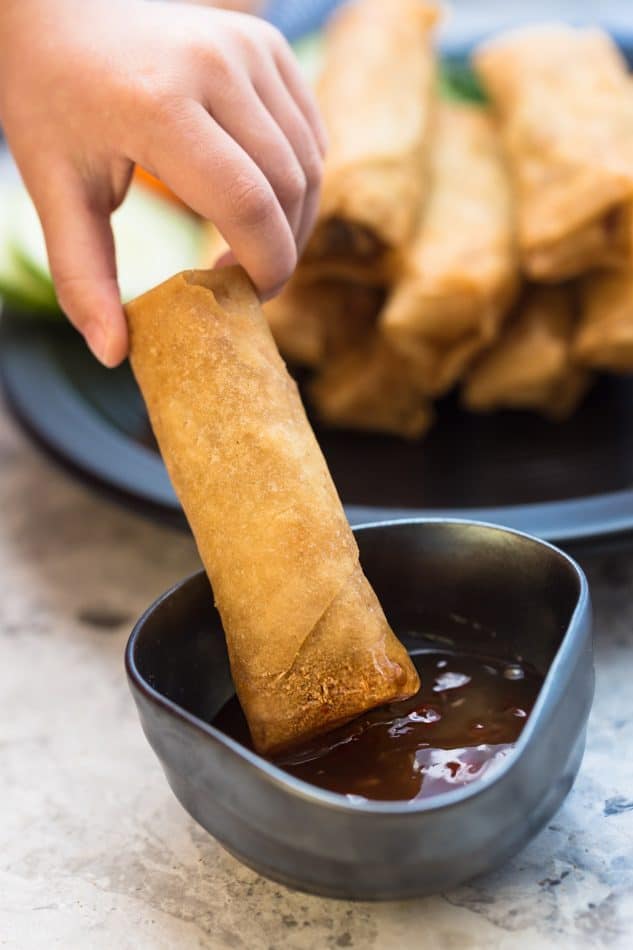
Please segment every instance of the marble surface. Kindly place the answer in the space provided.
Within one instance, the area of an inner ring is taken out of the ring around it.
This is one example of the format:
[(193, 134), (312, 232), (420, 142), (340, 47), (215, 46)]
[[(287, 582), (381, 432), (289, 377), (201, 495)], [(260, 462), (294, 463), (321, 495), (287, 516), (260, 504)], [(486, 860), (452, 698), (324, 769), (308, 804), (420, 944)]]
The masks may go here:
[(630, 948), (633, 944), (633, 555), (587, 561), (597, 612), (596, 641), (597, 691), (585, 760), (575, 789), (548, 828), (523, 852), (499, 872), (437, 897), (403, 903), (349, 904), (300, 895), (262, 879), (230, 857), (188, 817), (175, 800), (140, 729), (123, 671), (123, 650), (132, 622), (153, 597), (198, 564), (190, 538), (151, 524), (100, 499), (43, 459), (16, 429), (0, 406), (0, 947), (65, 949), (244, 948), (248, 950), (320, 950), (327, 947), (366, 950), (488, 950), (492, 948)]

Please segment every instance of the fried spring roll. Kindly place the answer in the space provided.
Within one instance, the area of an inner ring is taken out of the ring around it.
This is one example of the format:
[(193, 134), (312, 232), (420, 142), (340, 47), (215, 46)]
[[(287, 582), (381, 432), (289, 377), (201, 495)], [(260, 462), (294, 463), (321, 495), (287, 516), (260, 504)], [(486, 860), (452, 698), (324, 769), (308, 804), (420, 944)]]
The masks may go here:
[(226, 635), (233, 678), (257, 749), (269, 755), (331, 728), (375, 706), (415, 693), (419, 679), (403, 646), (397, 641), (359, 564), (357, 546), (296, 389), (275, 346), (252, 285), (240, 267), (212, 271), (191, 271), (180, 274), (127, 305), (133, 370), (145, 398), (154, 432), (210, 579)]
[(591, 274), (582, 282), (580, 292), (581, 320), (574, 346), (574, 357), (583, 365), (594, 369), (625, 373), (633, 371), (633, 271)]
[(384, 298), (382, 291), (352, 282), (328, 279), (318, 281), (306, 280), (297, 272), (278, 296), (264, 305), (264, 312), (282, 355), (290, 361), (302, 365), (314, 367), (350, 348), (357, 346), (366, 338), (375, 322)]
[(570, 287), (531, 287), (519, 305), (517, 312), (499, 340), (480, 359), (467, 376), (462, 392), (463, 403), (470, 411), (485, 412), (500, 408), (534, 409), (554, 419), (563, 419), (572, 413), (587, 389), (590, 379), (589, 374), (572, 364), (571, 351), (576, 321)]
[(633, 263), (633, 89), (624, 60), (612, 40), (598, 29), (577, 29), (557, 24), (515, 31), (483, 46), (475, 53), (474, 65), (498, 112), (506, 152), (513, 172), (518, 206), (518, 236), (523, 268), (529, 277), (547, 282), (575, 276), (597, 266), (616, 267)]
[(437, 16), (435, 8), (419, 0), (364, 0), (346, 5), (333, 19), (327, 33), (325, 61), (317, 91), (329, 138), (319, 219), (305, 255), (305, 266), (322, 268), (333, 274), (376, 282), (387, 265), (388, 252), (401, 247), (411, 238), (426, 188), (426, 164), (435, 72), (431, 41), (432, 28)]
[(396, 347), (386, 340), (393, 352), (398, 354), (407, 369), (407, 375), (415, 380), (416, 388), (430, 398), (442, 397), (453, 388), (476, 357), (486, 347), (486, 339), (479, 334), (471, 334), (453, 345), (443, 346), (436, 345), (419, 336), (408, 335), (399, 338)]
[(326, 348), (326, 331), (322, 320), (323, 306), (327, 307), (327, 302), (323, 298), (328, 295), (319, 292), (311, 293), (294, 278), (289, 281), (278, 296), (263, 305), (263, 311), (281, 355), (291, 363), (299, 366), (314, 367), (319, 365), (324, 359)]
[(310, 396), (319, 417), (329, 425), (398, 435), (413, 439), (421, 437), (430, 427), (433, 421), (432, 406), (412, 376), (409, 366), (377, 333), (362, 345), (341, 355), (327, 364), (311, 383)]
[[(495, 336), (518, 286), (518, 265), (515, 247), (511, 193), (495, 132), (489, 114), (480, 107), (444, 103), (438, 107), (436, 134), (431, 154), (431, 180), (429, 197), (414, 240), (403, 255), (401, 275), (379, 320), (383, 334), (399, 350), (419, 362), (432, 396), (451, 387), (470, 358)], [(425, 365), (425, 353), (433, 370)]]

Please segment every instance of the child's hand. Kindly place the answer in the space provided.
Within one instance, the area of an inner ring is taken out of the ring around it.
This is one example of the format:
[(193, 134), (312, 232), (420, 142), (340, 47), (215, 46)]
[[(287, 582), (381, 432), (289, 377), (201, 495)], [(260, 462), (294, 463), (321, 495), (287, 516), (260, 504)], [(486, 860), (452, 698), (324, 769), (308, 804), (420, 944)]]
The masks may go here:
[(109, 215), (124, 198), (135, 162), (163, 180), (192, 209), (214, 221), (263, 295), (272, 294), (290, 275), (313, 224), (318, 198), (325, 137), (316, 107), (286, 42), (273, 27), (251, 16), (187, 5), (123, 0), (4, 0), (0, 4), (0, 114), (10, 146), (42, 220), (54, 280), (61, 306), (105, 365), (114, 366), (127, 354), (127, 331), (118, 291)]

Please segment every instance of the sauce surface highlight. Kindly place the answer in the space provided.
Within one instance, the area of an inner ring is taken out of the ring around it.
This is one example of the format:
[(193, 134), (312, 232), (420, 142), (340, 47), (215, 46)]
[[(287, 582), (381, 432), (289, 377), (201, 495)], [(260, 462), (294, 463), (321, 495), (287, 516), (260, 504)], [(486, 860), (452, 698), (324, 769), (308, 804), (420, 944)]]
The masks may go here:
[[(378, 708), (276, 759), (275, 764), (297, 778), (356, 800), (408, 801), (424, 799), (472, 783), (500, 764), (512, 750), (533, 707), (544, 678), (526, 664), (454, 652), (432, 651), (412, 656), (423, 685), (414, 698)], [(245, 718), (235, 696), (217, 714), (212, 725), (252, 749)]]

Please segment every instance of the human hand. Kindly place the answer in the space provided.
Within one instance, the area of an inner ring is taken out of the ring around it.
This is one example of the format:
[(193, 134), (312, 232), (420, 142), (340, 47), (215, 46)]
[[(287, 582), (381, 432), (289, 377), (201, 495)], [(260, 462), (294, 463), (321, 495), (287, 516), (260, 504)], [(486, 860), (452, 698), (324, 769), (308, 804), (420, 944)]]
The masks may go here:
[(152, 172), (197, 213), (214, 221), (263, 296), (273, 294), (290, 276), (311, 229), (316, 212), (325, 138), (314, 100), (285, 41), (271, 25), (251, 16), (194, 6), (139, 0), (91, 0), (88, 11), (85, 0), (3, 0), (0, 9), (0, 115), (9, 144), (42, 221), (52, 273), (60, 304), (98, 358), (111, 367), (127, 355), (127, 327), (118, 292), (110, 215), (125, 197), (135, 162)]

